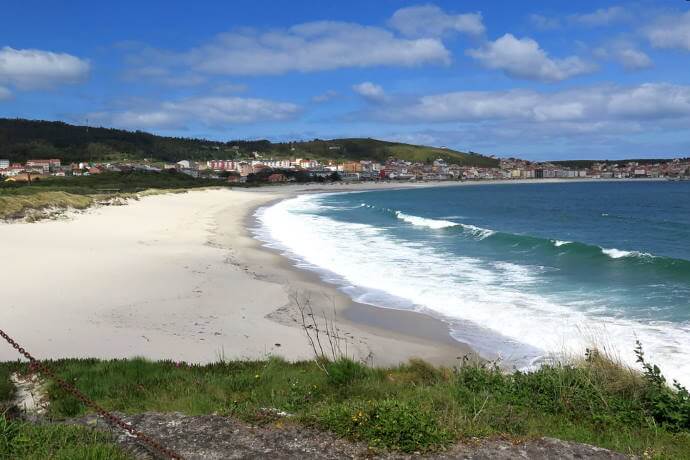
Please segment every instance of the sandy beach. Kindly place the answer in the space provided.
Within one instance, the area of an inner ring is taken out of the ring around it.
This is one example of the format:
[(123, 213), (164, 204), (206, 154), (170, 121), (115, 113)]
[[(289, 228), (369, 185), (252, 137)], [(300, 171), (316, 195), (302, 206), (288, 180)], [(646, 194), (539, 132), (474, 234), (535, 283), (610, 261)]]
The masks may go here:
[[(94, 357), (105, 358), (141, 357), (203, 363), (224, 359), (260, 359), (277, 355), (289, 360), (312, 359), (313, 353), (301, 325), (294, 298), (309, 299), (316, 313), (335, 320), (347, 355), (377, 365), (392, 365), (417, 357), (437, 364), (452, 365), (472, 350), (448, 336), (448, 327), (441, 321), (413, 312), (389, 310), (358, 304), (310, 272), (298, 269), (274, 250), (265, 248), (249, 233), (257, 207), (301, 193), (365, 189), (361, 185), (288, 186), (255, 189), (209, 190), (146, 197), (125, 206), (99, 207), (61, 220), (0, 224), (4, 262), (0, 268), (4, 289), (1, 327), (38, 358)], [(1, 346), (0, 360), (15, 360), (19, 356), (8, 346)], [(376, 189), (400, 185), (379, 184)]]

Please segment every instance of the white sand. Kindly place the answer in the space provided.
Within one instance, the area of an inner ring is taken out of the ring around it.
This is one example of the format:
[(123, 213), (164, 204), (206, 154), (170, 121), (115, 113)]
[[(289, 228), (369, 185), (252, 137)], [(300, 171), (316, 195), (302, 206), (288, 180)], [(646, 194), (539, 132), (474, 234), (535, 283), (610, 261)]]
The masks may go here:
[[(288, 186), (246, 190), (211, 190), (147, 197), (126, 206), (96, 208), (67, 220), (0, 224), (2, 303), (0, 326), (38, 358), (88, 357), (115, 358), (142, 356), (152, 359), (198, 362), (243, 358), (258, 359), (274, 354), (293, 360), (312, 358), (312, 353), (303, 331), (291, 320), (297, 316), (289, 298), (292, 291), (311, 297), (318, 309), (337, 307), (343, 337), (347, 337), (348, 353), (358, 359), (370, 358), (375, 364), (394, 364), (416, 356), (438, 363), (452, 364), (469, 349), (449, 338), (444, 323), (413, 313), (389, 311), (354, 304), (332, 287), (321, 283), (314, 275), (292, 268), (283, 257), (260, 247), (244, 228), (247, 217), (256, 206), (306, 190), (334, 190), (336, 187)], [(0, 361), (18, 359), (14, 350), (0, 342)], [(357, 318), (375, 318), (376, 327), (343, 319), (356, 309)], [(348, 191), (358, 186), (340, 186)]]

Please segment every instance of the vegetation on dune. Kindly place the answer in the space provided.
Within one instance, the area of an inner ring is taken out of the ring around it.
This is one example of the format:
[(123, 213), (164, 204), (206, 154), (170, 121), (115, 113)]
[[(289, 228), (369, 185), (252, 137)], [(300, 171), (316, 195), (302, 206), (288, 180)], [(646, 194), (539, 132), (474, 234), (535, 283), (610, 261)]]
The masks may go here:
[(217, 180), (207, 179), (198, 179), (182, 173), (165, 171), (160, 173), (134, 172), (107, 172), (87, 176), (57, 177), (46, 177), (29, 185), (20, 183), (0, 183), (0, 195), (23, 194), (32, 194), (43, 191), (61, 191), (73, 194), (84, 195), (94, 195), (107, 191), (116, 190), (123, 193), (134, 193), (150, 189), (183, 189), (223, 185), (224, 183)]
[(20, 162), (33, 158), (59, 158), (65, 162), (137, 160), (148, 159), (171, 162), (187, 159), (203, 161), (213, 159), (232, 159), (245, 157), (255, 151), (277, 158), (298, 157), (320, 159), (361, 160), (365, 159), (383, 161), (392, 156), (405, 160), (426, 162), (440, 158), (455, 164), (490, 167), (498, 165), (498, 160), (475, 153), (466, 153), (445, 149), (368, 139), (341, 139), (275, 143), (266, 140), (221, 142), (199, 139), (165, 137), (139, 131), (133, 132), (114, 129), (70, 125), (65, 123), (16, 119), (0, 119), (0, 157)]
[[(591, 351), (586, 358), (577, 364), (545, 366), (535, 372), (506, 374), (491, 365), (467, 363), (455, 369), (437, 368), (421, 361), (387, 369), (371, 368), (346, 359), (325, 363), (308, 362), (290, 363), (281, 360), (224, 362), (201, 366), (170, 362), (150, 362), (142, 359), (105, 361), (93, 360), (63, 360), (49, 363), (61, 376), (107, 408), (128, 413), (148, 411), (181, 412), (192, 415), (216, 413), (235, 416), (254, 423), (268, 424), (299, 423), (328, 430), (340, 436), (366, 442), (374, 448), (394, 449), (406, 452), (439, 450), (457, 440), (500, 436), (518, 440), (546, 436), (607, 447), (617, 451), (655, 458), (684, 458), (690, 450), (690, 404), (686, 389), (668, 387), (656, 367), (643, 362), (645, 372), (641, 374), (625, 368)], [(57, 418), (78, 416), (88, 411), (80, 402), (56, 386), (50, 386), (51, 415)], [(26, 371), (25, 365), (6, 363), (0, 369)]]
[(80, 177), (49, 177), (29, 184), (0, 182), (0, 219), (16, 218), (26, 215), (28, 211), (50, 208), (63, 209), (84, 209), (99, 201), (116, 198), (134, 198), (138, 195), (213, 186), (228, 185), (221, 181), (206, 179), (196, 179), (184, 174), (172, 172), (152, 173), (135, 172), (119, 173), (112, 172)]
[(85, 209), (93, 204), (93, 199), (87, 196), (77, 195), (59, 191), (52, 192), (39, 192), (26, 195), (22, 194), (4, 195), (0, 195), (0, 218), (5, 219), (19, 217), (23, 216), (28, 210), (38, 210), (48, 208), (60, 208)]

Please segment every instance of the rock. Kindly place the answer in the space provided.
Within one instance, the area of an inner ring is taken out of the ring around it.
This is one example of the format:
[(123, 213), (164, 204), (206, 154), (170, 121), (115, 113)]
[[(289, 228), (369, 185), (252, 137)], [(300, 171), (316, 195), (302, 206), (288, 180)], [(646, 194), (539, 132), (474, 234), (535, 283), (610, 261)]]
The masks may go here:
[[(563, 460), (586, 459), (628, 459), (626, 455), (587, 445), (545, 438), (516, 443), (501, 439), (478, 440), (473, 443), (455, 445), (443, 452), (428, 455), (372, 452), (365, 444), (346, 441), (328, 433), (290, 423), (283, 417), (280, 421), (260, 426), (251, 425), (229, 417), (215, 415), (197, 416), (187, 416), (177, 413), (171, 414), (146, 413), (122, 417), (125, 421), (188, 459), (286, 459), (290, 458), (309, 459), (375, 458), (388, 459), (414, 459), (418, 458), (439, 459), (554, 459)], [(141, 459), (156, 458), (139, 446), (134, 438), (122, 435), (117, 431), (117, 440), (126, 450)], [(68, 422), (92, 426), (95, 418), (100, 429), (111, 429), (98, 417), (93, 415)]]

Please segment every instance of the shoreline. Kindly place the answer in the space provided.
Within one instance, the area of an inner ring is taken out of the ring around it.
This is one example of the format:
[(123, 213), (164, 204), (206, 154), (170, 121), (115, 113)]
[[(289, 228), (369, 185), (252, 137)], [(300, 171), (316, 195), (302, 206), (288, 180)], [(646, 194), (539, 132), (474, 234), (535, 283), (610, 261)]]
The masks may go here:
[[(338, 285), (326, 281), (315, 271), (300, 267), (280, 249), (272, 247), (267, 243), (257, 238), (253, 231), (259, 224), (255, 214), (258, 210), (305, 193), (300, 191), (248, 209), (244, 220), (247, 236), (254, 241), (254, 250), (266, 252), (277, 258), (272, 273), (278, 271), (282, 272), (282, 283), (288, 285), (296, 285), (335, 303), (338, 325), (363, 330), (374, 335), (419, 343), (438, 347), (441, 352), (438, 357), (426, 355), (425, 359), (438, 364), (451, 365), (464, 357), (477, 357), (476, 353), (466, 344), (452, 337), (450, 326), (442, 320), (417, 311), (388, 308), (357, 302), (340, 289)], [(327, 304), (317, 307), (319, 312), (329, 313)], [(285, 306), (279, 313), (287, 313), (290, 307)], [(284, 318), (276, 317), (277, 322), (284, 321)], [(310, 194), (322, 192), (306, 192)], [(447, 346), (454, 350), (446, 350)], [(393, 361), (386, 364), (395, 364)]]
[[(142, 358), (205, 363), (225, 359), (263, 359), (269, 356), (280, 356), (291, 361), (313, 359), (313, 354), (303, 330), (296, 321), (298, 312), (290, 298), (290, 292), (306, 293), (313, 300), (315, 311), (331, 316), (335, 306), (336, 321), (351, 357), (380, 366), (396, 365), (417, 357), (438, 365), (452, 366), (465, 356), (477, 357), (470, 347), (452, 337), (449, 323), (419, 312), (390, 309), (358, 303), (314, 272), (298, 267), (277, 249), (267, 248), (249, 233), (255, 210), (272, 202), (305, 193), (336, 193), (392, 189), (525, 183), (575, 182), (576, 180), (427, 183), (393, 183), (334, 185), (307, 184), (247, 189), (211, 189), (146, 197), (125, 206), (93, 208), (63, 220), (0, 224), (0, 235), (8, 262), (0, 267), (0, 275), (5, 282), (1, 320), (4, 330), (39, 359), (75, 358)], [(0, 348), (0, 361), (13, 361), (19, 357), (9, 346)]]
[[(271, 195), (260, 203), (246, 208), (243, 220), (244, 235), (248, 240), (248, 253), (244, 255), (243, 262), (248, 270), (279, 283), (292, 292), (298, 292), (310, 298), (316, 316), (324, 314), (330, 319), (335, 315), (337, 327), (346, 332), (346, 336), (352, 335), (352, 331), (365, 335), (365, 350), (353, 343), (359, 355), (352, 357), (377, 365), (396, 365), (412, 358), (420, 358), (438, 365), (452, 366), (464, 359), (479, 359), (478, 355), (466, 344), (452, 337), (450, 325), (441, 319), (416, 311), (387, 308), (361, 303), (352, 299), (336, 285), (325, 280), (315, 271), (300, 267), (281, 250), (258, 238), (254, 231), (259, 226), (256, 213), (259, 209), (269, 207), (281, 201), (305, 194), (338, 193), (353, 193), (388, 189), (425, 188), (437, 186), (439, 184), (362, 184), (319, 186), (315, 184), (311, 186), (290, 185), (271, 190)], [(274, 311), (270, 319), (286, 325), (294, 325), (297, 318), (297, 306), (288, 304)], [(399, 348), (391, 349), (383, 346), (382, 339)], [(266, 193), (265, 189), (256, 189), (248, 193)], [(454, 183), (447, 183), (441, 186), (459, 185)], [(266, 258), (271, 260), (270, 264), (265, 263)]]
[[(335, 303), (339, 333), (347, 343), (348, 356), (380, 366), (398, 365), (414, 357), (450, 367), (472, 351), (452, 339), (443, 323), (417, 313), (392, 311), (355, 303), (334, 287), (291, 265), (287, 259), (262, 247), (248, 232), (246, 219), (261, 205), (296, 192), (335, 191), (332, 187), (293, 186), (244, 190), (205, 190), (147, 197), (124, 206), (94, 208), (66, 219), (0, 224), (0, 240), (4, 241), (5, 257), (13, 263), (0, 265), (0, 276), (5, 282), (3, 310), (0, 315), (3, 330), (39, 359), (82, 358), (140, 358), (205, 363), (221, 360), (263, 359), (274, 355), (293, 361), (308, 360), (314, 357), (303, 330), (295, 322), (295, 309), (290, 306), (290, 291), (307, 292), (314, 297), (314, 310), (332, 312)], [(10, 346), (0, 347), (0, 361), (15, 361), (20, 357)], [(352, 186), (337, 191), (351, 191)]]

